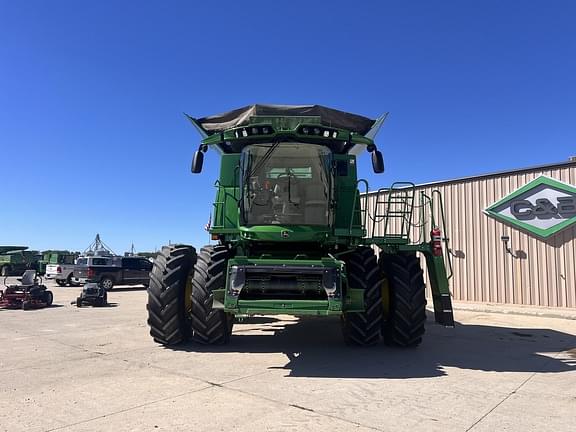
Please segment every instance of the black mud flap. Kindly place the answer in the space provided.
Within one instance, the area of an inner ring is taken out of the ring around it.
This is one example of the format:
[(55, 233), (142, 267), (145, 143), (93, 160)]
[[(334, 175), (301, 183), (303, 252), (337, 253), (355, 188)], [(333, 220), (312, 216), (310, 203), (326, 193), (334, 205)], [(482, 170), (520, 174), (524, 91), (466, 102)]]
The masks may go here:
[(433, 298), (434, 306), (435, 322), (446, 327), (454, 327), (454, 320), (453, 311), (450, 294), (441, 294)]

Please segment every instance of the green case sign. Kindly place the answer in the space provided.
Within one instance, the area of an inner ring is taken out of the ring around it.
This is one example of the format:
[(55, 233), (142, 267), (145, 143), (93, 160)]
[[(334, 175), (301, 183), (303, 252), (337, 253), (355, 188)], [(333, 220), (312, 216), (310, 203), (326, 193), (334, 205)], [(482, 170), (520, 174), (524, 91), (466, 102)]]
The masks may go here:
[(576, 223), (576, 187), (545, 176), (540, 176), (492, 205), (485, 210), (487, 214), (501, 221), (522, 229), (543, 238), (549, 237), (571, 225)]

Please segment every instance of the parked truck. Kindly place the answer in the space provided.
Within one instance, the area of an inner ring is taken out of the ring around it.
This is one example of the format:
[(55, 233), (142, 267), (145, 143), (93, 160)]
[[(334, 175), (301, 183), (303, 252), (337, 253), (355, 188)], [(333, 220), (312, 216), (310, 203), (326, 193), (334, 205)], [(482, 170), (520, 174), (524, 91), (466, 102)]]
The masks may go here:
[(143, 285), (148, 286), (152, 264), (147, 258), (138, 256), (125, 257), (115, 256), (88, 256), (78, 258), (74, 274), (74, 282), (80, 284), (91, 282), (99, 283), (106, 291), (112, 290), (115, 285)]
[(75, 260), (78, 256), (78, 254), (67, 251), (48, 251), (43, 254), (43, 262), (45, 266), (47, 279), (52, 279), (60, 286), (64, 286), (67, 284), (70, 286), (74, 286), (78, 285), (74, 281)]
[[(376, 120), (319, 106), (254, 105), (210, 117), (189, 119), (203, 137), (193, 159), (192, 173), (201, 173), (205, 153), (211, 148), (220, 155), (220, 171), (209, 232), (214, 243), (198, 250), (188, 245), (165, 246), (155, 260), (148, 291), (148, 321), (151, 335), (159, 344), (172, 345), (191, 339), (200, 344), (223, 344), (229, 342), (235, 316), (282, 314), (341, 317), (343, 337), (348, 344), (368, 346), (384, 341), (402, 347), (412, 347), (421, 343), (426, 321), (426, 299), (423, 272), (417, 253), (426, 261), (436, 323), (453, 327), (453, 316), (443, 249), (441, 203), (439, 192), (432, 196), (416, 195), (414, 184), (397, 184), (382, 191), (373, 208), (366, 207), (367, 180), (358, 179), (357, 156), (364, 151), (370, 152), (374, 171), (380, 174), (384, 169), (382, 155), (373, 140), (385, 117)], [(419, 239), (412, 236), (413, 230), (420, 231)], [(384, 228), (374, 230), (376, 222)]]

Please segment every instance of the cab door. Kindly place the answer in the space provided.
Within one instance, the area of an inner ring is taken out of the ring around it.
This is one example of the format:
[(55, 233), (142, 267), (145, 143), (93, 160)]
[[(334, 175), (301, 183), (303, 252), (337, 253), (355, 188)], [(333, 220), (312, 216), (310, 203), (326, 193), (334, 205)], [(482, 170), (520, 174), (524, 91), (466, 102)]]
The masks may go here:
[(149, 283), (149, 274), (152, 269), (152, 263), (148, 260), (144, 258), (141, 258), (137, 260), (138, 264), (138, 283), (142, 283), (147, 284)]
[(128, 284), (134, 284), (139, 283), (138, 281), (140, 276), (139, 267), (139, 260), (134, 258), (122, 258), (122, 262), (123, 278), (124, 282)]

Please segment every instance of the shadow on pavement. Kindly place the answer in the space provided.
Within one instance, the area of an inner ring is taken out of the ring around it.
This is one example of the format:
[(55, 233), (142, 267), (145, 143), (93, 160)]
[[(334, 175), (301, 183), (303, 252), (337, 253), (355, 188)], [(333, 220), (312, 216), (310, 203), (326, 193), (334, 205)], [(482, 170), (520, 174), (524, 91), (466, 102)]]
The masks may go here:
[[(106, 305), (100, 306), (95, 306), (87, 304), (82, 305), (80, 308), (80, 309), (91, 308), (99, 309), (104, 308), (102, 309), (109, 308), (114, 308), (118, 307), (118, 303), (110, 302), (109, 301)], [(71, 305), (76, 305), (76, 301), (75, 300), (70, 302)]]
[(144, 286), (117, 286), (119, 287), (114, 286), (111, 291), (109, 289), (109, 293), (119, 292), (138, 291), (145, 291), (148, 289)]
[(243, 334), (243, 324), (236, 324), (230, 343), (224, 346), (204, 346), (190, 343), (174, 347), (170, 349), (198, 352), (284, 353), (289, 361), (281, 369), (290, 371), (289, 376), (296, 377), (365, 378), (426, 378), (446, 375), (445, 367), (453, 367), (463, 369), (502, 372), (532, 372), (555, 373), (576, 370), (576, 360), (554, 359), (554, 353), (563, 351), (576, 352), (576, 337), (570, 334), (548, 329), (532, 329), (463, 324), (457, 323), (455, 328), (447, 329), (435, 324), (429, 317), (424, 341), (419, 347), (405, 349), (389, 347), (382, 345), (366, 348), (348, 346), (343, 343), (338, 318), (302, 318), (296, 321), (280, 321), (253, 328), (258, 334)]
[[(31, 308), (22, 312), (29, 313), (31, 313), (35, 311), (40, 311), (50, 309), (55, 309), (63, 307), (65, 305), (54, 303), (53, 304), (49, 306)], [(0, 311), (9, 310), (13, 311), (22, 310), (21, 308), (0, 308)]]

